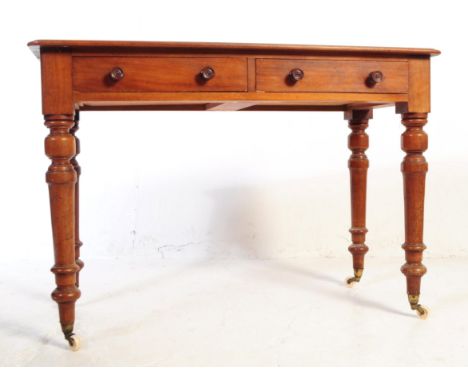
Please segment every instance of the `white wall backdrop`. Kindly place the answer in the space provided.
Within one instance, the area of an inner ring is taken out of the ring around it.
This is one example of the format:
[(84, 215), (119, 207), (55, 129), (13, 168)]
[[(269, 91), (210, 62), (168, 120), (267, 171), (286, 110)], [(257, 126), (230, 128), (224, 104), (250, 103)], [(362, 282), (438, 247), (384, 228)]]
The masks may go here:
[[(86, 264), (98, 257), (156, 256), (165, 258), (216, 257), (240, 253), (261, 258), (304, 256), (342, 257), (344, 261), (351, 261), (347, 249), (349, 242), (349, 195), (347, 135), (349, 131), (341, 113), (123, 112), (84, 112), (81, 116), (81, 202), (82, 257)], [(462, 36), (467, 36), (466, 14), (460, 1), (395, 1), (381, 6), (375, 1), (328, 1), (320, 4), (320, 12), (311, 1), (203, 1), (203, 6), (194, 1), (123, 1), (101, 2), (84, 0), (79, 2), (52, 1), (4, 3), (0, 15), (3, 56), (0, 62), (2, 127), (0, 141), (1, 174), (0, 203), (0, 234), (3, 256), (16, 256), (19, 260), (38, 255), (48, 266), (53, 264), (47, 189), (44, 174), (49, 163), (44, 154), (43, 141), (48, 132), (41, 122), (39, 61), (26, 48), (27, 41), (43, 38), (296, 43), (316, 44), (432, 47), (442, 50), (442, 55), (433, 59), (433, 110), (427, 127), (431, 144), (427, 154), (430, 167), (427, 186), (426, 239), (428, 257), (468, 256), (467, 234), (468, 164), (464, 89), (468, 88), (465, 66), (468, 56)], [(391, 108), (377, 110), (368, 130), (371, 139), (368, 199), (369, 256), (400, 256), (402, 260), (403, 224), (402, 180), (399, 167), (403, 154), (399, 146), (402, 125)]]

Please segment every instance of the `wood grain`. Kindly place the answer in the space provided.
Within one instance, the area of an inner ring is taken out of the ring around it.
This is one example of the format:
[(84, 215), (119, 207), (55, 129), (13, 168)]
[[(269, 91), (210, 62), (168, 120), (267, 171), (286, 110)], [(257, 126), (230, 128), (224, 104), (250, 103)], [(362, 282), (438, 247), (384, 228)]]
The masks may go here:
[[(179, 91), (184, 92), (247, 91), (247, 59), (235, 57), (230, 58), (190, 57), (151, 58), (113, 57), (73, 57), (73, 86), (76, 91), (85, 92), (150, 92)], [(109, 74), (115, 66), (121, 68), (126, 75), (119, 81), (109, 81)], [(199, 75), (204, 67), (210, 67), (214, 69), (215, 73), (214, 77), (207, 81), (202, 81)]]
[(72, 91), (72, 64), (70, 52), (55, 51), (53, 52), (47, 52), (41, 56), (42, 99), (42, 111), (44, 115), (53, 114), (74, 114), (74, 109)]
[[(408, 89), (408, 63), (403, 61), (342, 61), (275, 59), (258, 59), (256, 70), (258, 91), (275, 92), (333, 92), (372, 93), (406, 93)], [(374, 71), (380, 71), (384, 73), (385, 78), (383, 82), (373, 87), (366, 86), (368, 75)], [(288, 80), (290, 71), (296, 67), (304, 72), (304, 77), (299, 81), (293, 83)]]

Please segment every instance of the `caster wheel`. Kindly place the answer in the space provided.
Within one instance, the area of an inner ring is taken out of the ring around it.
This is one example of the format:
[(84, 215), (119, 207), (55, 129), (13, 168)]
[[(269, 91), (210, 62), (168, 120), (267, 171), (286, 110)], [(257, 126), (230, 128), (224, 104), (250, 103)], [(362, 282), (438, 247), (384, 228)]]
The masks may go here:
[(79, 350), (80, 348), (80, 339), (76, 335), (72, 335), (72, 336), (68, 338), (68, 340), (71, 350), (74, 351), (74, 352)]
[(416, 312), (419, 318), (423, 320), (425, 320), (427, 319), (429, 314), (429, 310), (428, 308), (423, 306), (419, 306), (416, 310)]
[(356, 277), (352, 277), (345, 279), (345, 283), (346, 287), (350, 288), (354, 288), (354, 286), (359, 282), (354, 278)]

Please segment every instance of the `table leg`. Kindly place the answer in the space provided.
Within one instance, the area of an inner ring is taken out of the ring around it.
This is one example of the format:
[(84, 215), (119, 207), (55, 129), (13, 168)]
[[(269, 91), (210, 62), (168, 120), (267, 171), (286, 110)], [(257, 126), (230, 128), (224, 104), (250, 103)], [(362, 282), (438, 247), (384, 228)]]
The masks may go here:
[(424, 199), (425, 189), (425, 179), (428, 168), (428, 165), (422, 153), (428, 148), (428, 139), (427, 134), (423, 131), (423, 127), (427, 122), (427, 113), (404, 113), (402, 116), (402, 124), (406, 127), (406, 131), (402, 134), (401, 141), (402, 150), (406, 152), (401, 168), (403, 174), (404, 188), (405, 232), (405, 243), (401, 246), (405, 251), (406, 262), (401, 269), (407, 280), (407, 289), (408, 297), (411, 308), (417, 312), (419, 317), (426, 318), (428, 313), (427, 309), (419, 304), (421, 278), (426, 272), (426, 267), (422, 264), (423, 252), (426, 247), (423, 242)]
[(352, 244), (348, 247), (353, 259), (354, 277), (348, 278), (345, 283), (350, 287), (361, 280), (364, 267), (364, 256), (368, 252), (368, 248), (365, 242), (365, 237), (367, 232), (366, 223), (366, 203), (367, 171), (369, 166), (369, 162), (365, 152), (369, 146), (369, 138), (365, 131), (368, 126), (368, 122), (372, 117), (372, 110), (352, 110), (345, 113), (345, 117), (349, 122), (349, 127), (352, 131), (348, 138), (348, 146), (352, 153), (349, 159), (348, 164), (350, 175), (351, 207), (351, 226), (350, 231), (352, 239)]
[(79, 274), (81, 270), (84, 266), (84, 262), (80, 258), (80, 249), (83, 243), (80, 241), (79, 228), (79, 183), (81, 172), (81, 168), (76, 158), (80, 152), (80, 140), (75, 136), (79, 128), (79, 111), (76, 111), (74, 121), (74, 126), (70, 129), (70, 133), (75, 137), (76, 155), (71, 159), (71, 163), (77, 175), (77, 180), (75, 184), (75, 250), (75, 261), (79, 268), (78, 272), (76, 274), (76, 286), (79, 287)]
[(51, 217), (53, 236), (55, 263), (51, 270), (55, 275), (57, 288), (52, 292), (52, 298), (58, 303), (60, 320), (63, 333), (74, 350), (79, 346), (73, 330), (75, 315), (75, 302), (80, 296), (80, 291), (76, 286), (76, 274), (79, 268), (75, 260), (75, 185), (77, 178), (76, 172), (71, 162), (76, 153), (75, 139), (70, 130), (74, 124), (73, 115), (45, 115), (45, 125), (51, 130), (45, 141), (45, 152), (52, 162), (46, 174), (46, 179), (49, 186)]

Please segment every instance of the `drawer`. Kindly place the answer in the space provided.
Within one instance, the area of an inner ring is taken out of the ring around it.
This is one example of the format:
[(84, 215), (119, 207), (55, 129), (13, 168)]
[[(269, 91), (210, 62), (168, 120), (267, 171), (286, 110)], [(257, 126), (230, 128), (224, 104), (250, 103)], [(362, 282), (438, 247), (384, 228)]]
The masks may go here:
[[(256, 91), (275, 92), (328, 92), (333, 93), (342, 92), (365, 93), (406, 93), (408, 89), (408, 61), (336, 60), (321, 60), (303, 59), (299, 60), (279, 59), (256, 59)], [(384, 78), (378, 83), (379, 78), (374, 77), (374, 82), (370, 77), (371, 73), (381, 72)], [(296, 74), (296, 81), (293, 77), (291, 72), (295, 69), (301, 69)], [(300, 80), (301, 72), (303, 76)]]
[[(237, 57), (228, 58), (218, 57), (196, 57), (73, 57), (73, 84), (74, 90), (84, 92), (185, 92), (216, 91), (242, 92), (247, 90), (247, 62), (245, 58)], [(205, 69), (205, 77), (200, 72)]]

